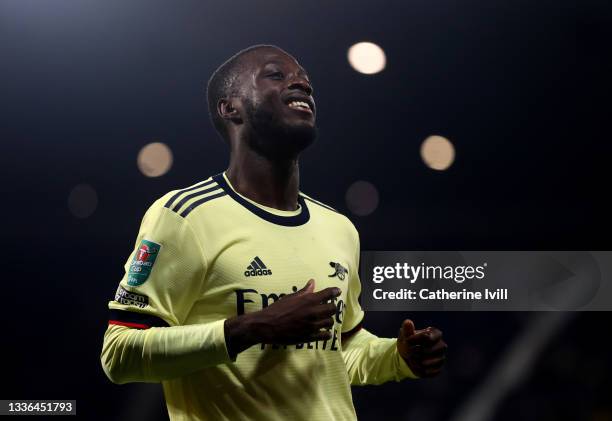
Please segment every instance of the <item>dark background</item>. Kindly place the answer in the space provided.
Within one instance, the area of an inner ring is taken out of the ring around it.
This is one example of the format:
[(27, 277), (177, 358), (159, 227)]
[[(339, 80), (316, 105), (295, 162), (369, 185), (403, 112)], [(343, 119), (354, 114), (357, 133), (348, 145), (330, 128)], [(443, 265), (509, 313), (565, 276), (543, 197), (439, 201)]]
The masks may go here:
[[(359, 229), (363, 250), (610, 250), (609, 125), (611, 4), (605, 1), (493, 0), (284, 2), (0, 0), (0, 138), (2, 142), (2, 290), (4, 333), (2, 337), (2, 399), (78, 399), (78, 415), (84, 419), (167, 419), (159, 385), (113, 385), (104, 375), (99, 360), (108, 300), (113, 297), (146, 207), (167, 191), (187, 186), (225, 169), (228, 152), (208, 121), (204, 84), (216, 66), (240, 49), (256, 43), (274, 43), (295, 55), (312, 76), (318, 108), (320, 139), (301, 159), (303, 191), (347, 214)], [(353, 389), (359, 419), (461, 420), (469, 402), (490, 403), (482, 386), (502, 384), (504, 357), (521, 337), (547, 315), (536, 313), (371, 313), (366, 316), (366, 327), (380, 336), (395, 336), (402, 320), (410, 316), (418, 326), (435, 325), (442, 329), (450, 348), (448, 367), (439, 379)], [(611, 313), (570, 313), (548, 331), (542, 349), (533, 348), (533, 363), (508, 365), (505, 370), (524, 374), (496, 400), (488, 420), (612, 420), (609, 344)], [(384, 48), (388, 67), (376, 76), (356, 73), (345, 60), (348, 47), (366, 39)], [(457, 150), (456, 162), (445, 172), (425, 167), (418, 153), (422, 140), (433, 133), (450, 138)], [(143, 176), (135, 164), (139, 149), (156, 140), (171, 147), (175, 163), (166, 175), (154, 179)], [(346, 189), (359, 179), (377, 186), (381, 201), (375, 212), (363, 218), (350, 213), (345, 202)], [(84, 220), (71, 215), (67, 202), (71, 189), (84, 182), (96, 190), (99, 202), (94, 214)]]

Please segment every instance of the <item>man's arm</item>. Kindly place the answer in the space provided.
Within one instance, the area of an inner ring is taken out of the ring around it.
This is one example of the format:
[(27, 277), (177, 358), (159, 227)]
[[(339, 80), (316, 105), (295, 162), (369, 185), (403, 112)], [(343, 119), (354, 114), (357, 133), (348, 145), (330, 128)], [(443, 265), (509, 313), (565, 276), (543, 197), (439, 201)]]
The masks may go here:
[(365, 329), (361, 328), (347, 338), (343, 333), (342, 340), (342, 353), (347, 369), (351, 385), (375, 385), (384, 383), (392, 380), (397, 381), (407, 378), (418, 378), (409, 367), (399, 354), (397, 346), (397, 338), (379, 338)]
[(352, 385), (380, 384), (392, 380), (398, 381), (407, 378), (433, 377), (439, 373), (445, 361), (445, 356), (447, 345), (442, 339), (442, 332), (435, 328), (429, 327), (427, 329), (415, 331), (414, 324), (409, 320), (405, 320), (401, 327), (397, 338), (379, 338), (361, 327), (364, 316), (359, 300), (361, 285), (358, 271), (360, 255), (359, 236), (355, 228), (351, 225), (352, 242), (355, 246), (354, 255), (354, 263), (350, 272), (346, 306), (344, 314), (344, 325), (346, 329), (342, 334), (341, 340), (342, 346), (342, 353)]
[(314, 281), (310, 280), (300, 291), (286, 296), (262, 310), (227, 319), (204, 324), (166, 327), (152, 327), (144, 330), (117, 325), (109, 325), (104, 338), (101, 360), (105, 372), (111, 381), (120, 384), (130, 382), (157, 382), (186, 375), (207, 367), (234, 361), (239, 353), (258, 343), (292, 344), (331, 339), (330, 329), (334, 322), (332, 316), (336, 311), (336, 306), (329, 302), (341, 292), (338, 288), (330, 288), (314, 293)]
[(131, 382), (157, 382), (186, 375), (208, 366), (226, 363), (232, 361), (227, 350), (224, 337), (224, 320), (205, 324), (167, 327), (154, 327), (144, 330), (118, 325), (109, 325), (104, 336), (104, 340), (101, 358), (103, 368), (108, 378), (113, 382), (119, 384)]
[(400, 329), (398, 338), (380, 338), (360, 327), (351, 332), (344, 333), (342, 337), (343, 356), (352, 385), (380, 384), (392, 380), (399, 381), (406, 378), (432, 377), (439, 374), (444, 363), (447, 346), (442, 339), (442, 332), (435, 328), (429, 327), (423, 330), (415, 331), (413, 321), (405, 320)]

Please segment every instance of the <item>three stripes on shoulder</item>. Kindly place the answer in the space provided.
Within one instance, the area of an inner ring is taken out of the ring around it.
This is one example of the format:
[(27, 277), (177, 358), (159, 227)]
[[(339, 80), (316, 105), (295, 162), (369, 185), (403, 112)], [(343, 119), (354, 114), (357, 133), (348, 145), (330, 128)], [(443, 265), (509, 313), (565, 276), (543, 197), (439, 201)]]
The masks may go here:
[(211, 200), (227, 195), (227, 194), (219, 184), (211, 178), (188, 188), (180, 190), (171, 197), (164, 206), (165, 207), (170, 209), (183, 217), (185, 217), (192, 211), (199, 206)]
[[(211, 200), (224, 196), (228, 194), (222, 186), (211, 176), (209, 179), (190, 187), (178, 191), (166, 202), (164, 206), (178, 214), (182, 217), (186, 217), (189, 213), (199, 206)], [(310, 197), (300, 192), (300, 196), (311, 202), (334, 212), (338, 213), (337, 210)]]

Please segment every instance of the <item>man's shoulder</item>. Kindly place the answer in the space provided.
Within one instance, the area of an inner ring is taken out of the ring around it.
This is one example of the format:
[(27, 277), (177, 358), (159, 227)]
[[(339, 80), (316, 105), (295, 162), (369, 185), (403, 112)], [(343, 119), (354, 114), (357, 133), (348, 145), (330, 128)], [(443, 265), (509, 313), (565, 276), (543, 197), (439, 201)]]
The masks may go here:
[(159, 212), (171, 212), (182, 218), (187, 218), (196, 208), (199, 209), (206, 206), (221, 197), (227, 194), (223, 188), (216, 182), (216, 176), (212, 176), (188, 186), (171, 190), (160, 197), (151, 205), (150, 209)]
[(326, 219), (336, 224), (338, 224), (344, 227), (350, 231), (356, 231), (356, 230), (351, 220), (345, 215), (336, 209), (331, 206), (316, 199), (300, 191), (300, 196), (304, 198), (308, 207), (312, 211), (318, 212), (320, 214)]

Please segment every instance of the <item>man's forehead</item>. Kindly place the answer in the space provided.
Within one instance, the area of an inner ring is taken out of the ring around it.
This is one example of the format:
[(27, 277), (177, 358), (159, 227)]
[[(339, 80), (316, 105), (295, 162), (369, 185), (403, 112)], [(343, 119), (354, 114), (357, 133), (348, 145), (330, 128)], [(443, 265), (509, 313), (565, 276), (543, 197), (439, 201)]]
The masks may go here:
[(280, 64), (278, 65), (289, 64), (296, 65), (301, 71), (306, 72), (304, 68), (298, 63), (296, 59), (287, 53), (281, 50), (270, 48), (258, 50), (253, 51), (254, 54), (252, 54), (249, 61), (256, 67), (262, 67), (268, 64)]

